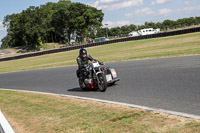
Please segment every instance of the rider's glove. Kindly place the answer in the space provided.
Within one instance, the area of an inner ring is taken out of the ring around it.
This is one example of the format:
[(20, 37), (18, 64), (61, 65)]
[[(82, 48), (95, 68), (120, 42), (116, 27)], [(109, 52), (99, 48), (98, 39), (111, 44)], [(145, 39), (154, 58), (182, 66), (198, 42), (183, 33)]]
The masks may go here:
[(99, 62), (100, 65), (104, 65), (104, 63), (103, 62)]

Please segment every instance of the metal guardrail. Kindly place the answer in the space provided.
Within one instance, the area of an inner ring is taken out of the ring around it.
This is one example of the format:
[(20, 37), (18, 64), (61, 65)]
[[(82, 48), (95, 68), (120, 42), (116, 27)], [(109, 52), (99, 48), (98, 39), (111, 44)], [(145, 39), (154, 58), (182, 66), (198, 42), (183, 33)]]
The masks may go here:
[(2, 126), (1, 125), (0, 123), (0, 133), (5, 133)]
[(1, 111), (0, 109), (0, 133), (15, 133), (15, 132), (8, 122), (7, 120)]
[(164, 37), (178, 35), (190, 33), (196, 32), (200, 32), (200, 27), (197, 27), (188, 29), (173, 31), (160, 33), (148, 35), (133, 37), (128, 37), (126, 38), (113, 40), (96, 43), (83, 45), (82, 45), (70, 47), (63, 48), (59, 49), (55, 49), (46, 51), (39, 52), (27, 54), (15, 56), (5, 58), (1, 58), (0, 61), (6, 61), (19, 59), (31, 57), (44, 55), (49, 54), (61, 52), (73, 50), (83, 48), (92, 47), (102, 45), (110, 44), (120, 42), (130, 41), (139, 40), (154, 38)]

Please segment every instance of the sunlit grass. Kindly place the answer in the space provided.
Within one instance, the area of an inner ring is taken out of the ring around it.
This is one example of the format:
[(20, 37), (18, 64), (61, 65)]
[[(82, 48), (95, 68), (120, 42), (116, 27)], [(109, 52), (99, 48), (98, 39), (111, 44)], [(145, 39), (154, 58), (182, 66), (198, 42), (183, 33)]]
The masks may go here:
[(0, 90), (0, 106), (2, 111), (16, 132), (17, 133), (36, 133), (40, 132), (45, 133), (67, 132), (74, 133), (80, 132), (95, 133), (97, 132), (108, 133), (132, 132), (137, 133), (161, 133), (159, 132), (168, 133), (172, 132), (175, 133), (182, 133), (186, 132), (199, 133), (200, 131), (200, 121), (188, 119), (170, 115), (164, 114), (157, 112), (148, 112), (144, 110), (136, 109), (125, 106), (115, 105), (102, 103), (92, 102), (94, 101), (80, 100), (71, 98), (67, 98), (56, 96), (27, 93), (8, 91), (4, 91)]
[[(89, 54), (93, 57), (104, 62), (120, 61), (127, 60), (139, 59), (150, 58), (156, 58), (163, 57), (176, 56), (189, 55), (200, 54), (200, 32), (195, 33), (169, 37), (150, 39), (126, 42), (110, 44), (96, 47), (87, 48)], [(70, 51), (41, 56), (22, 59), (4, 62), (0, 62), (0, 73), (9, 72), (28, 70), (44, 68), (55, 67), (74, 65), (76, 65), (76, 58), (79, 53), (79, 49)]]

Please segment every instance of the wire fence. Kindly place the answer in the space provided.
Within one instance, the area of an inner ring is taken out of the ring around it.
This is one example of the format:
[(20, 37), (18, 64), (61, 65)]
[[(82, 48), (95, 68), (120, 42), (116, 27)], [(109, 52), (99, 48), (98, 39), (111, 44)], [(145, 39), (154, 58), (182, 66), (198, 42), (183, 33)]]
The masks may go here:
[(3, 58), (0, 59), (0, 61), (6, 61), (19, 59), (31, 57), (44, 55), (49, 54), (61, 52), (74, 50), (82, 48), (92, 47), (102, 45), (110, 44), (114, 43), (130, 41), (139, 40), (154, 38), (164, 37), (171, 36), (179, 35), (184, 34), (196, 32), (200, 32), (200, 27), (197, 27), (188, 29), (174, 31), (168, 32), (166, 32), (154, 34), (141, 36), (133, 37), (129, 37), (120, 39), (112, 40), (96, 43), (81, 45), (70, 47), (63, 48), (57, 49), (53, 49), (51, 50), (38, 52), (26, 54), (15, 56)]

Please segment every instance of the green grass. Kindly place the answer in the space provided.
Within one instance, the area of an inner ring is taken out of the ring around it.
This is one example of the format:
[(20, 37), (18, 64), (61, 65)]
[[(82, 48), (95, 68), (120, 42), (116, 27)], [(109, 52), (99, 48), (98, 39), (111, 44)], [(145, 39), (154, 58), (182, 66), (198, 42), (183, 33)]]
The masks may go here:
[(81, 132), (94, 133), (98, 132), (105, 133), (119, 133), (123, 132), (144, 133), (161, 133), (159, 132), (168, 133), (191, 133), (200, 133), (200, 121), (162, 114), (155, 112), (148, 112), (144, 110), (135, 109), (124, 106), (93, 102), (85, 100), (81, 100), (69, 98), (47, 95), (9, 91), (4, 91), (0, 90), (0, 106), (2, 111), (16, 132), (17, 133), (36, 133), (40, 132), (45, 133), (56, 133), (67, 132), (74, 133)]
[[(129, 60), (149, 58), (154, 58), (174, 56), (192, 55), (196, 54), (200, 54), (200, 32), (195, 33), (169, 37), (150, 39), (134, 41), (118, 43), (95, 47), (87, 48), (89, 54), (95, 58), (104, 62), (120, 61)], [(55, 67), (63, 66), (76, 65), (76, 57), (78, 56), (79, 50), (74, 50), (72, 51), (52, 54), (50, 55), (45, 55), (37, 57), (28, 58), (17, 60), (12, 61), (0, 62), (0, 73), (9, 72), (28, 70), (44, 68)]]
[[(135, 109), (123, 106), (80, 100), (55, 96), (26, 93), (0, 90), (0, 106), (3, 113), (4, 113), (14, 129), (18, 133), (24, 133), (28, 132), (32, 133), (59, 132), (74, 133), (81, 132), (94, 133), (98, 132), (107, 133), (113, 132), (118, 133), (123, 132), (146, 133), (200, 133), (200, 121), (188, 119), (156, 112), (149, 112), (142, 110)], [(195, 33), (170, 37), (151, 39), (118, 43), (95, 47), (87, 48), (89, 54), (90, 54), (95, 58), (101, 61), (105, 62), (129, 60), (149, 58), (169, 57), (173, 56), (192, 55), (200, 54), (200, 33)], [(76, 58), (78, 55), (78, 50), (71, 51), (23, 59), (3, 62), (0, 62), (0, 73), (46, 68), (63, 66), (76, 65)]]

